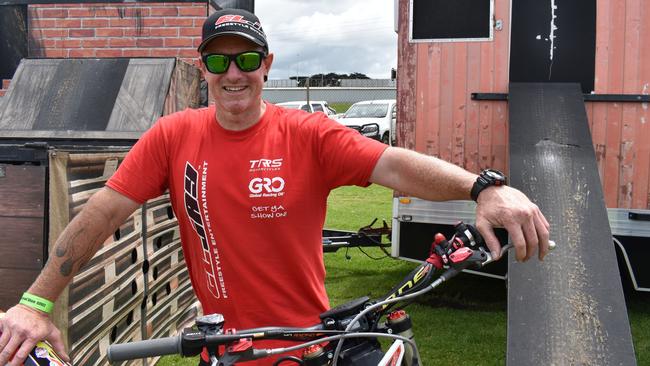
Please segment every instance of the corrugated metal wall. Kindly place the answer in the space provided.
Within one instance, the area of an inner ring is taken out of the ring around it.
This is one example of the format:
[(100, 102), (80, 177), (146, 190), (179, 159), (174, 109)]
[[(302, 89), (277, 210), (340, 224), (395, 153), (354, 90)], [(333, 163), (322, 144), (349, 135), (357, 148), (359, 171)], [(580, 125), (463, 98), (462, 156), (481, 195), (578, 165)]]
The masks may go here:
[[(495, 0), (495, 19), (503, 20), (503, 29), (494, 33), (494, 40), (489, 42), (408, 43), (409, 0), (399, 0), (398, 75), (398, 145), (443, 158), (475, 172), (488, 167), (507, 170), (508, 142), (507, 129), (508, 107), (506, 102), (477, 102), (471, 100), (471, 92), (508, 93), (510, 18), (510, 0)], [(586, 103), (601, 177), (608, 207), (635, 208), (649, 208), (650, 130), (647, 103)], [(642, 0), (597, 0), (597, 31), (595, 92), (601, 94), (650, 94), (650, 2)]]

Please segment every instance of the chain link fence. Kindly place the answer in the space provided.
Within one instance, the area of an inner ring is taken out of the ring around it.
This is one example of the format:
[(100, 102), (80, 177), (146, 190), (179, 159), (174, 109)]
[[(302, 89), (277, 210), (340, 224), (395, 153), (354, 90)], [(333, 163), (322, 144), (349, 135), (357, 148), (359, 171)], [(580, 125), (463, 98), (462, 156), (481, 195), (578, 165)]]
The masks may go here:
[(325, 79), (312, 78), (297, 80), (290, 79), (282, 80), (267, 80), (263, 93), (263, 99), (272, 103), (277, 103), (299, 101), (324, 101), (338, 113), (343, 113), (353, 104), (360, 101), (373, 100), (396, 99), (396, 81), (389, 79), (342, 79), (335, 82)]

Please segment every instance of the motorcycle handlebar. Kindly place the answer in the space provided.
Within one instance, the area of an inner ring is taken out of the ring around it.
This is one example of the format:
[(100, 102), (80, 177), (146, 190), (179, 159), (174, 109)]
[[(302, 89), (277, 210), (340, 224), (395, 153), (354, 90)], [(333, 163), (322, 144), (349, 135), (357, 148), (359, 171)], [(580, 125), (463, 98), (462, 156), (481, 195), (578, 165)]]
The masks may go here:
[[(322, 323), (303, 328), (290, 327), (267, 327), (242, 330), (232, 334), (221, 334), (207, 335), (200, 331), (195, 331), (187, 329), (177, 336), (109, 345), (107, 355), (109, 361), (114, 362), (176, 354), (185, 356), (197, 354), (204, 346), (226, 344), (242, 338), (275, 339), (281, 339), (299, 341), (303, 341), (315, 338), (344, 333), (339, 331), (324, 330)], [(289, 334), (294, 334), (294, 339), (290, 339)], [(314, 336), (314, 331), (321, 334)]]
[(114, 344), (109, 346), (107, 352), (107, 357), (110, 362), (125, 361), (127, 360), (175, 354), (181, 354), (181, 336), (176, 336), (174, 337), (170, 337), (146, 340), (120, 344)]

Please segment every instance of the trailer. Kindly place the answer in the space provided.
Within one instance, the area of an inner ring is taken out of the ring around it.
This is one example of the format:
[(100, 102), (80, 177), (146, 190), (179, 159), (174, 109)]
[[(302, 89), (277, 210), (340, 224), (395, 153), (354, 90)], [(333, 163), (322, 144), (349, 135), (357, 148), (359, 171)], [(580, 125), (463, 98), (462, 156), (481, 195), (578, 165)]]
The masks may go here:
[[(621, 280), (639, 291), (650, 291), (650, 271), (640, 263), (650, 252), (650, 131), (648, 104), (650, 100), (650, 4), (637, 0), (593, 0), (573, 2), (550, 0), (454, 0), (395, 0), (395, 12), (398, 43), (396, 144), (405, 148), (444, 159), (475, 173), (491, 167), (507, 173), (511, 184), (540, 206), (551, 223), (551, 237), (559, 247), (541, 263), (533, 261), (521, 267), (510, 257), (505, 265), (474, 273), (506, 279), (508, 288), (508, 364), (636, 364)], [(448, 233), (456, 221), (474, 222), (474, 201), (430, 202), (394, 192), (391, 253), (395, 257), (416, 261), (426, 258), (435, 232)], [(506, 232), (499, 232), (502, 243), (508, 240)]]
[[(637, 291), (650, 291), (650, 273), (638, 260), (649, 254), (650, 248), (650, 135), (648, 104), (650, 100), (650, 4), (631, 0), (624, 1), (622, 6), (612, 0), (587, 1), (571, 5), (552, 1), (510, 0), (488, 0), (474, 4), (470, 1), (458, 1), (452, 6), (442, 1), (398, 0), (395, 4), (398, 39), (398, 114), (395, 135), (396, 145), (445, 159), (476, 173), (487, 167), (509, 172), (508, 140), (509, 82), (578, 82), (581, 87), (612, 235), (612, 244), (616, 249), (624, 276)], [(473, 202), (425, 202), (396, 192), (394, 200), (392, 251), (394, 256), (412, 260), (423, 260), (431, 243), (409, 242), (419, 231), (446, 230), (458, 219), (473, 221)], [(408, 246), (401, 244), (409, 239)]]

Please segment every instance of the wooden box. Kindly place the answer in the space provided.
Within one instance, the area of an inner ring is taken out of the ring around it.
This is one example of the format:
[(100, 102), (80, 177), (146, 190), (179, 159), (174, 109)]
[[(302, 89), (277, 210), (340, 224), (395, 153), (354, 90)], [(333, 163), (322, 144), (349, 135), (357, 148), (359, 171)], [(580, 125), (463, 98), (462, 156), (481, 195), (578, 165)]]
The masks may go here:
[[(8, 93), (0, 99), (0, 226), (5, 234), (0, 236), (0, 273), (7, 282), (0, 290), (0, 310), (13, 306), (39, 273), (62, 230), (82, 208), (92, 194), (103, 187), (133, 144), (159, 117), (190, 107), (198, 107), (200, 71), (194, 67), (174, 58), (106, 59), (23, 59), (14, 76)], [(53, 319), (62, 332), (74, 365), (107, 365), (106, 351), (108, 344), (142, 339), (154, 335), (171, 335), (201, 312), (193, 293), (182, 255), (176, 222), (166, 194), (140, 207), (103, 245), (92, 259), (78, 273), (55, 304)], [(127, 364), (143, 364), (139, 361)]]
[[(57, 301), (53, 318), (62, 331), (72, 358), (75, 364), (92, 365), (107, 365), (106, 350), (109, 344), (172, 335), (193, 320), (200, 310), (193, 292), (183, 257), (177, 225), (169, 200), (169, 196), (165, 194), (144, 204), (130, 216), (102, 246), (95, 255), (75, 276), (71, 283)], [(65, 226), (79, 212), (92, 194), (102, 187), (124, 157), (127, 152), (117, 151), (94, 153), (84, 153), (53, 151), (50, 156), (50, 186), (62, 188), (50, 192), (49, 208), (51, 248)], [(91, 170), (84, 170), (82, 178), (77, 180), (80, 163), (84, 166), (94, 166), (95, 177), (88, 177)], [(137, 361), (128, 364), (141, 364)]]

